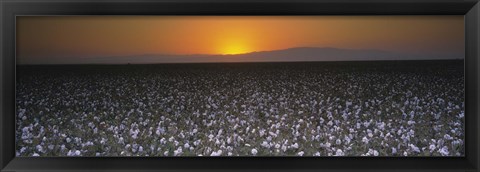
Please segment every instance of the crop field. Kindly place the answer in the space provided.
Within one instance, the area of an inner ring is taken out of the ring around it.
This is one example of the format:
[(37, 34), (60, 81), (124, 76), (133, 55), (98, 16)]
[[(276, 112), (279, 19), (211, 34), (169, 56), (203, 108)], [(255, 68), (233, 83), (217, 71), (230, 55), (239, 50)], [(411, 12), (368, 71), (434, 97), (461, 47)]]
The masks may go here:
[(465, 155), (464, 137), (465, 109), (463, 60), (435, 61), (322, 62), (264, 63), (182, 64), (120, 65), (17, 65), (16, 106), (16, 156), (461, 156)]

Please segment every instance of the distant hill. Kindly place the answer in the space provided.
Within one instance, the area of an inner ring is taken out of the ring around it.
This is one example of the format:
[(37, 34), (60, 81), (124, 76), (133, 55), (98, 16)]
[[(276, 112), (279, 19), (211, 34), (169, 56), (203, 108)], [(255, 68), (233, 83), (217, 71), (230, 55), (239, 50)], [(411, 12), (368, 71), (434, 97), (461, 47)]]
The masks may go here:
[(321, 48), (317, 47), (299, 47), (295, 48), (292, 48), (280, 50), (266, 51), (252, 52), (243, 54), (227, 55), (208, 55), (204, 54), (190, 55), (149, 54), (130, 56), (94, 57), (96, 58), (84, 58), (80, 61), (73, 62), (64, 58), (53, 58), (47, 61), (43, 61), (44, 63), (57, 64), (64, 64), (68, 63), (81, 64), (124, 64), (129, 63), (133, 64), (154, 63), (201, 63), (224, 62), (283, 62), (306, 61), (360, 61), (383, 60), (417, 60), (440, 59), (451, 59), (460, 58), (445, 56), (430, 56), (401, 53), (369, 49), (345, 49), (326, 47)]

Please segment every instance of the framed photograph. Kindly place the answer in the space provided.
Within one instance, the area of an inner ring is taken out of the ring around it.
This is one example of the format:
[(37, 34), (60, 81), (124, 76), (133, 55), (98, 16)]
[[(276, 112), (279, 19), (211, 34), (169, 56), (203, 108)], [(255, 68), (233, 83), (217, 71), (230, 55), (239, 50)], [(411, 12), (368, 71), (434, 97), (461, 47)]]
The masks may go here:
[(294, 1), (199, 1), (189, 0), (167, 1), (2, 1), (1, 60), (1, 99), (0, 170), (5, 171), (251, 171), (458, 171), (479, 171), (479, 88), (478, 84), (480, 7), (477, 0), (463, 1), (444, 0), (434, 1), (328, 1), (316, 0)]

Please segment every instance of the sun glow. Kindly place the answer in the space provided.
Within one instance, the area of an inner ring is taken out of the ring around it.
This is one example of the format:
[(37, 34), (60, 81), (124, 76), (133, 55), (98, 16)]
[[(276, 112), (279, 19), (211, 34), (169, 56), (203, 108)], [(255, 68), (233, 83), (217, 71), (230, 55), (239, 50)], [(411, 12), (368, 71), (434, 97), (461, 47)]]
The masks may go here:
[(248, 53), (253, 51), (252, 48), (257, 46), (258, 34), (243, 26), (236, 26), (231, 28), (222, 28), (222, 30), (216, 34), (216, 41), (217, 53), (226, 55), (229, 54), (231, 55)]
[(234, 44), (229, 44), (231, 45), (227, 45), (221, 50), (221, 54), (232, 54), (230, 55), (238, 54), (242, 54), (250, 52), (250, 51), (246, 46), (242, 45)]

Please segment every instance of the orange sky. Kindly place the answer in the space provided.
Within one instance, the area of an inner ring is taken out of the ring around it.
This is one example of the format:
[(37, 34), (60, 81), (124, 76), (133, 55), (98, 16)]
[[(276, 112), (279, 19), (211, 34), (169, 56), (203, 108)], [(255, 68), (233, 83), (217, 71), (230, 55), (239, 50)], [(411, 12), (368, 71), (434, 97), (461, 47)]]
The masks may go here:
[(78, 58), (84, 57), (118, 56), (148, 54), (235, 54), (256, 51), (264, 51), (282, 49), (294, 47), (329, 47), (359, 49), (376, 49), (392, 51), (418, 53), (448, 53), (464, 55), (464, 21), (463, 16), (42, 16), (22, 16), (17, 18), (17, 57), (20, 62), (28, 63), (29, 60), (50, 57)]

